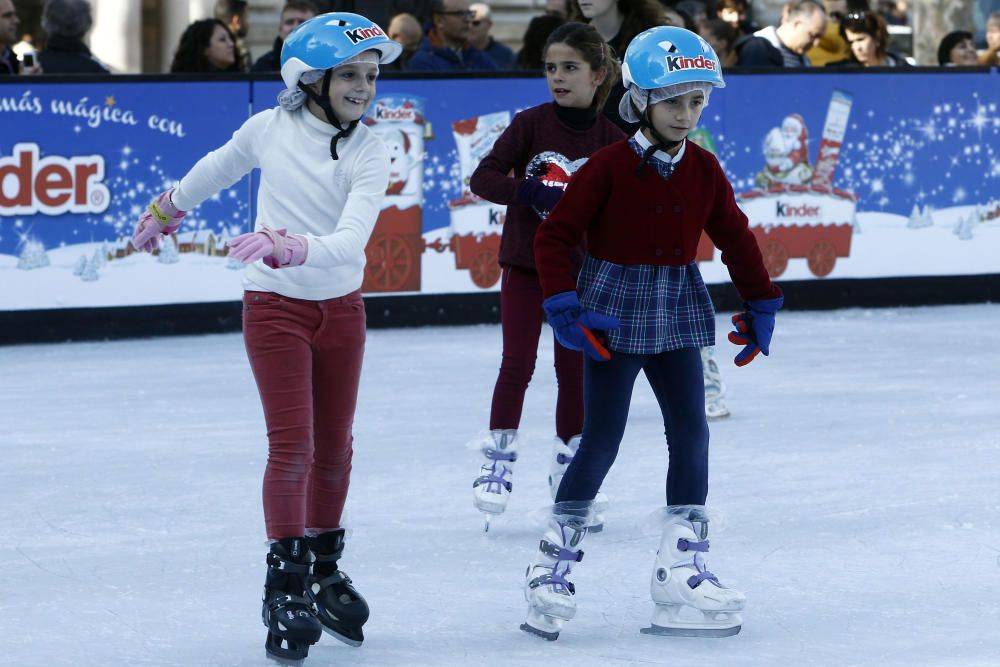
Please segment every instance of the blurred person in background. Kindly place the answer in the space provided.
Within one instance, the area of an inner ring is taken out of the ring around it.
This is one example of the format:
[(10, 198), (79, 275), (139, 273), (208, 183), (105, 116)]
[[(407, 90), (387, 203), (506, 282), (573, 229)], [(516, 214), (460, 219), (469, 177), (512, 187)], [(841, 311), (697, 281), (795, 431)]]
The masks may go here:
[(566, 19), (569, 11), (568, 4), (568, 0), (546, 0), (546, 8), (545, 13), (561, 17), (561, 18)]
[[(867, 0), (854, 0), (850, 2), (846, 0), (823, 0), (823, 5), (828, 17), (828, 21), (823, 35), (815, 46), (808, 51), (807, 56), (814, 67), (821, 67), (833, 62), (843, 61), (850, 58), (850, 51), (847, 44), (841, 34), (840, 26), (844, 16), (851, 11), (864, 11), (867, 7)], [(851, 5), (862, 5), (855, 9)]]
[(739, 37), (736, 29), (729, 23), (721, 19), (717, 18), (707, 20), (700, 24), (698, 32), (713, 49), (718, 57), (724, 69), (735, 67), (737, 59), (734, 46)]
[(676, 27), (682, 27), (693, 32), (697, 32), (697, 24), (688, 12), (683, 9), (681, 3), (673, 7), (664, 0), (663, 5), (663, 24)]
[[(588, 23), (594, 26), (614, 52), (614, 56), (620, 61), (633, 38), (642, 32), (656, 26), (666, 25), (663, 5), (657, 0), (572, 0), (570, 4), (569, 20)], [(638, 126), (622, 118), (619, 108), (619, 103), (625, 94), (625, 87), (621, 81), (617, 81), (604, 105), (603, 113), (628, 135), (634, 134)]]
[(955, 30), (945, 35), (940, 42), (937, 54), (939, 65), (946, 67), (959, 66), (973, 66), (978, 65), (977, 56), (973, 34), (967, 31)]
[(849, 13), (842, 21), (839, 29), (844, 40), (849, 46), (850, 54), (847, 58), (840, 61), (828, 63), (828, 66), (895, 67), (909, 65), (903, 57), (888, 50), (889, 42), (889, 34), (884, 18), (875, 12)]
[(39, 55), (40, 65), (46, 74), (69, 73), (110, 73), (109, 68), (94, 57), (83, 39), (92, 27), (93, 22), (90, 3), (86, 0), (48, 0), (44, 6), (41, 24), (48, 37), (45, 44), (45, 48)]
[(249, 25), (247, 8), (249, 3), (245, 0), (217, 0), (215, 7), (215, 18), (226, 25), (233, 38), (236, 50), (236, 57), (238, 65), (238, 71), (247, 71), (250, 63), (250, 53), (244, 42), (249, 32)]
[(423, 30), (417, 18), (406, 12), (395, 15), (390, 21), (387, 32), (389, 38), (402, 45), (403, 49), (402, 53), (395, 61), (382, 67), (382, 71), (401, 71), (407, 69), (409, 61), (420, 47), (423, 36)]
[(996, 11), (991, 14), (987, 20), (985, 28), (985, 35), (987, 48), (979, 54), (977, 59), (979, 64), (996, 67), (1000, 67), (1000, 30), (1000, 11)]
[(516, 57), (513, 69), (527, 71), (540, 71), (544, 68), (543, 53), (545, 44), (553, 31), (567, 21), (563, 17), (555, 13), (548, 12), (541, 15), (533, 17), (529, 23), (522, 40), (522, 47)]
[(474, 15), (467, 0), (433, 0), (432, 5), (431, 27), (425, 36), (420, 48), (411, 58), (408, 65), (410, 71), (446, 72), (453, 71), (496, 71), (499, 67), (482, 51), (467, 44)]
[[(882, 17), (888, 25), (895, 25), (904, 26), (909, 25), (909, 19), (908, 14), (909, 10), (907, 0), (880, 0), (877, 4), (877, 11)], [(860, 9), (868, 9), (867, 5)]]
[[(827, 24), (827, 17), (824, 7), (816, 0), (792, 0), (784, 5), (780, 24), (776, 26), (768, 26), (739, 41), (736, 46), (740, 66), (798, 68), (812, 65), (806, 53), (818, 43), (825, 33)], [(775, 49), (781, 59), (775, 57)]]
[(204, 19), (191, 23), (182, 35), (170, 68), (170, 73), (205, 73), (242, 72), (237, 62), (235, 39), (228, 26), (218, 19)]
[(352, 12), (362, 14), (380, 26), (388, 34), (389, 27), (392, 17), (405, 13), (412, 15), (417, 19), (423, 31), (425, 25), (431, 21), (433, 0), (315, 0), (320, 13), (333, 12)]
[(0, 0), (0, 76), (20, 74), (20, 63), (12, 48), (17, 40), (17, 31), (19, 24), (19, 18), (12, 0)]
[(317, 7), (309, 0), (288, 0), (281, 11), (278, 34), (274, 42), (272, 50), (260, 57), (254, 64), (250, 71), (261, 72), (276, 72), (280, 70), (280, 54), (284, 41), (290, 32), (304, 22), (317, 14)]
[(740, 37), (751, 34), (760, 28), (750, 20), (748, 5), (746, 0), (717, 0), (716, 5), (716, 12), (718, 18), (727, 22), (737, 31)]
[(468, 41), (469, 45), (482, 51), (496, 64), (499, 69), (506, 70), (511, 68), (515, 59), (515, 54), (510, 48), (494, 39), (490, 33), (493, 25), (490, 6), (485, 3), (475, 3), (469, 6), (473, 13)]

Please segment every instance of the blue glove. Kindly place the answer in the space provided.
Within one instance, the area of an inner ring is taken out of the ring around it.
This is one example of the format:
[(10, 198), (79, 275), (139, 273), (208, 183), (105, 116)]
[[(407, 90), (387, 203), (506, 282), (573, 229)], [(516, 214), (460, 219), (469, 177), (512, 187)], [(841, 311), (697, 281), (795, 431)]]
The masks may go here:
[(745, 346), (737, 355), (734, 361), (737, 366), (744, 366), (749, 364), (761, 351), (766, 357), (769, 353), (769, 344), (773, 333), (775, 322), (775, 314), (783, 306), (783, 296), (771, 299), (751, 300), (744, 303), (745, 311), (731, 317), (736, 330), (729, 333), (728, 338), (731, 343)]
[(583, 309), (575, 291), (568, 291), (551, 296), (543, 302), (543, 309), (559, 343), (570, 350), (581, 351), (596, 361), (608, 361), (612, 355), (604, 346), (604, 339), (597, 332), (620, 327), (620, 321), (616, 318)]
[(558, 187), (546, 185), (540, 181), (526, 177), (519, 187), (517, 193), (517, 199), (520, 204), (531, 206), (542, 217), (552, 210), (564, 194), (564, 190)]

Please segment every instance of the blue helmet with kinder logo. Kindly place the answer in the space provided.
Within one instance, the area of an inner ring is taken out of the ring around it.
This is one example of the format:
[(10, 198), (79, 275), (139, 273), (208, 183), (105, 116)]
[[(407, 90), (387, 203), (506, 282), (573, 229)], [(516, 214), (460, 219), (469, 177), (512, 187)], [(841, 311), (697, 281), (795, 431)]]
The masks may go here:
[(376, 50), (379, 54), (378, 63), (383, 64), (392, 62), (401, 54), (402, 46), (389, 38), (375, 22), (357, 14), (342, 12), (335, 12), (318, 15), (306, 21), (294, 29), (285, 40), (280, 56), (282, 80), (289, 89), (295, 89), (303, 73), (315, 70), (323, 71), (331, 69), (368, 50)]
[(720, 60), (713, 49), (702, 37), (686, 29), (672, 26), (658, 26), (640, 33), (628, 46), (622, 66), (623, 82), (626, 88), (633, 86), (646, 90), (666, 88), (685, 83), (705, 83), (718, 88), (725, 87)]

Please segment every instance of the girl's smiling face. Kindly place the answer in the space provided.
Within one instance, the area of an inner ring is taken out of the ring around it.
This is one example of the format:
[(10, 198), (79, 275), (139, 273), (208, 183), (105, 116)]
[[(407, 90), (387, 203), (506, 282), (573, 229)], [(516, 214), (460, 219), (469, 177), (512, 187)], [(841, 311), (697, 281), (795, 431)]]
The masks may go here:
[[(670, 141), (682, 141), (697, 125), (705, 105), (705, 93), (700, 90), (694, 90), (684, 94), (656, 103), (649, 108), (650, 123), (659, 134)], [(647, 139), (655, 143), (655, 139), (644, 129)], [(672, 150), (674, 154), (679, 146)]]
[(606, 73), (602, 68), (595, 72), (578, 51), (565, 43), (557, 42), (549, 45), (545, 55), (544, 66), (549, 90), (557, 104), (563, 107), (574, 108), (589, 108), (592, 104), (596, 90), (604, 80)]
[[(375, 95), (378, 65), (367, 62), (359, 62), (337, 67), (332, 73), (329, 94), (330, 104), (338, 120), (344, 125), (360, 119), (369, 107)], [(318, 118), (325, 120), (325, 115), (310, 101), (310, 108)], [(322, 81), (312, 85), (318, 94), (322, 93)]]

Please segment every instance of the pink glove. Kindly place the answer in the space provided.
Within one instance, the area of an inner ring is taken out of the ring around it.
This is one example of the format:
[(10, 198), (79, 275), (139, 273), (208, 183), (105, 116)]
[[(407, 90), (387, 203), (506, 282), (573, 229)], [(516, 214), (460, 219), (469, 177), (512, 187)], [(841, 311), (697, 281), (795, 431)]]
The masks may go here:
[(228, 256), (249, 264), (261, 258), (266, 265), (273, 269), (302, 265), (306, 260), (308, 245), (306, 238), (299, 235), (287, 235), (286, 229), (274, 230), (264, 227), (259, 231), (243, 234), (230, 239), (228, 243), (229, 250)]
[(159, 235), (170, 235), (178, 229), (186, 212), (178, 210), (173, 204), (171, 198), (174, 191), (173, 188), (162, 193), (150, 204), (137, 222), (133, 237), (133, 244), (138, 250), (151, 252), (159, 247)]

